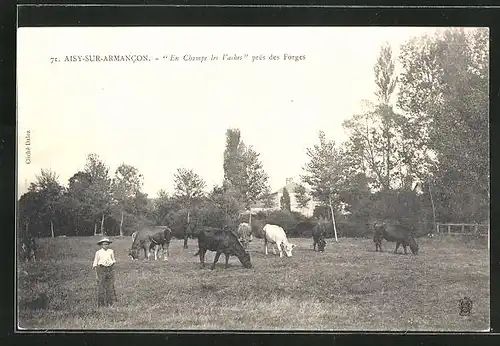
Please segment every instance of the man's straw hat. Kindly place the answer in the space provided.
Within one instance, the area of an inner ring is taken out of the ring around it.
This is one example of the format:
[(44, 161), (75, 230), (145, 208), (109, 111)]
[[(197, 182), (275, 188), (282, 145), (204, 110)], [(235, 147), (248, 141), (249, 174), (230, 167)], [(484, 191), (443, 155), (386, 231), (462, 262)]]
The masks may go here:
[(108, 244), (113, 242), (111, 241), (107, 238), (103, 238), (98, 242), (96, 243), (99, 245), (102, 243), (107, 242)]

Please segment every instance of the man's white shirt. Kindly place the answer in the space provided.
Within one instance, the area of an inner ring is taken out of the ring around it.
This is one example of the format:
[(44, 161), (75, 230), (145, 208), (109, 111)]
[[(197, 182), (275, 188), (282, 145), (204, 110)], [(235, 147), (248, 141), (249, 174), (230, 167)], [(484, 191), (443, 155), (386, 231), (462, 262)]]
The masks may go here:
[(93, 268), (99, 265), (107, 266), (106, 267), (116, 263), (113, 250), (108, 248), (107, 250), (101, 249), (97, 250), (96, 252), (93, 264)]

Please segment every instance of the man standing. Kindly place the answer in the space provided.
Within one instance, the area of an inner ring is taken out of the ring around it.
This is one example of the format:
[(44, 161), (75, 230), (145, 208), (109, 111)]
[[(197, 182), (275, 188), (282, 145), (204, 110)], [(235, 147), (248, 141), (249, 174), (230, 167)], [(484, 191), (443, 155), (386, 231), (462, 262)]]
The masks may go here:
[(117, 301), (114, 283), (114, 264), (116, 263), (113, 250), (109, 248), (111, 241), (107, 238), (103, 238), (97, 243), (102, 248), (96, 251), (93, 264), (93, 268), (95, 269), (98, 283), (98, 306), (110, 306)]

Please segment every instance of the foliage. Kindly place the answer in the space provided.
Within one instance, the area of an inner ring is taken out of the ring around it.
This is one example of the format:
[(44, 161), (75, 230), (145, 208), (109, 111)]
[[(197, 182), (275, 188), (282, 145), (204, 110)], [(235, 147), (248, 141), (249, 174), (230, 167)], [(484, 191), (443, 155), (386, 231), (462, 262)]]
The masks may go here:
[(189, 225), (190, 219), (190, 214), (195, 204), (200, 201), (204, 194), (203, 190), (206, 184), (202, 178), (192, 170), (189, 169), (179, 168), (174, 176), (174, 182), (175, 196), (181, 204), (187, 211), (187, 222)]
[(287, 189), (285, 188), (283, 188), (282, 196), (281, 196), (280, 200), (280, 204), (281, 210), (291, 212), (291, 205), (290, 196)]
[(258, 153), (254, 150), (252, 146), (246, 146), (240, 137), (240, 133), (239, 129), (228, 129), (226, 133), (226, 147), (224, 153), (224, 181), (230, 183), (238, 194), (238, 198), (246, 209), (249, 209), (252, 204), (261, 201), (269, 203), (268, 197), (270, 193), (270, 188), (268, 184), (268, 176), (265, 172)]
[[(319, 220), (332, 218), (330, 204), (338, 221), (340, 235), (361, 236), (369, 223), (377, 219), (389, 219), (418, 225), (422, 232), (433, 227), (433, 208), (438, 222), (482, 222), (489, 219), (489, 57), (487, 28), (464, 29), (448, 29), (439, 34), (412, 38), (401, 47), (399, 58), (401, 73), (397, 76), (391, 46), (383, 45), (374, 68), (375, 102), (364, 102), (364, 110), (344, 122), (343, 126), (349, 137), (346, 142), (338, 145), (320, 131), (319, 143), (307, 149), (308, 160), (305, 164), (301, 184), (293, 191), (285, 191), (280, 202), (283, 210), (261, 213), (252, 218), (252, 229), (261, 229), (266, 222), (278, 223), (293, 235), (310, 235), (311, 226)], [(123, 163), (109, 177), (109, 167), (95, 154), (87, 155), (84, 166), (75, 171), (64, 186), (58, 180), (57, 173), (43, 169), (18, 202), (18, 226), (36, 236), (64, 235), (93, 235), (95, 230), (110, 235), (127, 235), (147, 224), (168, 225), (181, 235), (189, 222), (193, 226), (235, 227), (242, 221), (248, 222), (248, 215), (242, 217), (240, 213), (259, 201), (267, 207), (275, 207), (259, 152), (242, 142), (240, 129), (227, 129), (222, 184), (205, 193), (205, 181), (194, 171), (182, 168), (175, 174), (173, 196), (161, 189), (156, 198), (150, 198), (142, 191), (143, 177), (136, 167)], [(306, 207), (311, 199), (319, 203), (311, 219), (290, 211), (290, 193), (294, 194), (299, 207)], [(415, 182), (423, 187), (421, 195), (414, 190)], [(345, 217), (339, 212), (342, 204), (349, 213)]]
[(427, 147), (435, 153), (435, 160), (429, 180), (435, 188), (437, 218), (443, 222), (450, 221), (480, 222), (488, 218), (489, 206), (489, 135), (488, 127), (489, 115), (488, 95), (489, 71), (488, 30), (480, 28), (468, 29), (448, 29), (441, 34), (413, 39), (403, 46), (400, 59), (403, 69), (401, 76), (401, 87), (398, 105), (404, 112), (405, 119), (411, 126), (415, 138), (419, 138), (421, 145)]
[(295, 189), (294, 191), (297, 204), (299, 208), (303, 208), (307, 207), (308, 203), (310, 202), (311, 198), (308, 194), (307, 190), (306, 189), (302, 184), (299, 184)]

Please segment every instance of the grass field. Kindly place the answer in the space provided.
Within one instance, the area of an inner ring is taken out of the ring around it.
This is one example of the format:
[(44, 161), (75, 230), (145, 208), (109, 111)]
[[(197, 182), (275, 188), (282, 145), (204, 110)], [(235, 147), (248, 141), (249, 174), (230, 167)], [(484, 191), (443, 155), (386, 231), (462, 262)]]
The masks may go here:
[[(264, 256), (262, 239), (255, 239), (250, 246), (253, 269), (244, 269), (237, 258), (231, 257), (229, 269), (224, 269), (224, 255), (213, 272), (209, 268), (215, 253), (207, 252), (205, 269), (199, 268), (199, 258), (193, 256), (198, 248), (196, 240), (190, 240), (189, 249), (182, 249), (182, 240), (172, 240), (169, 261), (131, 261), (126, 254), (131, 242), (130, 237), (115, 237), (112, 245), (116, 259), (116, 288), (119, 301), (114, 307), (97, 308), (96, 279), (91, 267), (98, 237), (70, 237), (50, 239), (39, 239), (39, 262), (19, 264), (18, 277), (19, 327), (30, 329), (154, 329), (309, 330), (385, 330), (434, 331), (489, 330), (489, 256), (487, 247), (459, 242), (424, 238), (419, 239), (420, 252), (418, 256), (392, 254), (395, 244), (383, 241), (384, 253), (376, 253), (372, 239), (340, 239), (338, 244), (329, 242), (324, 253), (312, 252), (312, 239), (290, 239), (300, 246), (294, 250), (293, 258), (280, 258), (271, 254)], [(29, 310), (24, 304), (43, 292), (47, 294), (49, 301), (48, 308), (41, 310)], [(458, 301), (465, 295), (470, 297), (474, 304), (470, 316), (459, 316)]]

